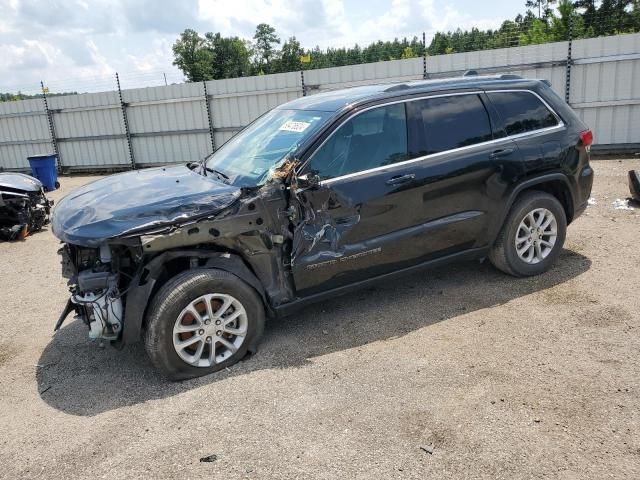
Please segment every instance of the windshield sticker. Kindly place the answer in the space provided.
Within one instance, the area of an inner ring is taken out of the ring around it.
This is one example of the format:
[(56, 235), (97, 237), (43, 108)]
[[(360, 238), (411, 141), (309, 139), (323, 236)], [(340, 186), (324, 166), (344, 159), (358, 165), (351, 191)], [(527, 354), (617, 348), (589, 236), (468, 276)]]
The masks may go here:
[(307, 129), (311, 123), (296, 121), (287, 121), (278, 129), (282, 131), (287, 131), (300, 133)]

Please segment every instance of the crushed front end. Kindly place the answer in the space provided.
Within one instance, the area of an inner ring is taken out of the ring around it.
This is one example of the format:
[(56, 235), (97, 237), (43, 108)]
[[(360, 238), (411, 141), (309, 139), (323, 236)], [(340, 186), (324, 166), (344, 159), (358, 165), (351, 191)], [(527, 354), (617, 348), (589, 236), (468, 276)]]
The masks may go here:
[(52, 215), (52, 231), (63, 242), (60, 250), (63, 275), (68, 281), (71, 296), (54, 329), (58, 331), (66, 318), (72, 313), (88, 327), (90, 337), (119, 347), (139, 340), (144, 327), (143, 322), (149, 302), (164, 283), (184, 271), (202, 268), (216, 268), (228, 271), (252, 286), (268, 306), (289, 302), (294, 296), (288, 264), (291, 231), (287, 200), (286, 170), (259, 188), (239, 188), (223, 183), (212, 176), (207, 177), (191, 172), (185, 167), (166, 167), (111, 176), (89, 184), (73, 192), (59, 202)]
[(0, 173), (0, 240), (14, 240), (24, 238), (31, 233), (41, 230), (49, 221), (50, 208), (53, 203), (46, 198), (42, 185), (39, 181), (27, 175)]

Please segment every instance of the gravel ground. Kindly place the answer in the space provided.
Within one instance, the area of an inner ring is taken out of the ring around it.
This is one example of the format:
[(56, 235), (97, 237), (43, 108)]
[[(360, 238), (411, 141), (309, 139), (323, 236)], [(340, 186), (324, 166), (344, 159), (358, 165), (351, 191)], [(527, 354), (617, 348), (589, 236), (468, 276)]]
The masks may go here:
[[(57, 240), (46, 230), (21, 242), (0, 244), (0, 305), (0, 478), (372, 478), (552, 478), (569, 479), (640, 478), (640, 296), (640, 211), (615, 210), (612, 201), (629, 196), (626, 171), (640, 168), (638, 159), (595, 161), (594, 205), (570, 227), (564, 252), (551, 272), (536, 278), (514, 279), (495, 271), (489, 264), (467, 263), (439, 269), (308, 308), (288, 319), (268, 323), (259, 355), (220, 374), (181, 383), (166, 383), (151, 367), (140, 344), (119, 351), (89, 342), (85, 326), (72, 321), (54, 336), (52, 328), (66, 300), (66, 286), (60, 275)], [(51, 195), (55, 199), (92, 177), (61, 178), (62, 190)], [(200, 457), (216, 455), (214, 462), (202, 463)]]

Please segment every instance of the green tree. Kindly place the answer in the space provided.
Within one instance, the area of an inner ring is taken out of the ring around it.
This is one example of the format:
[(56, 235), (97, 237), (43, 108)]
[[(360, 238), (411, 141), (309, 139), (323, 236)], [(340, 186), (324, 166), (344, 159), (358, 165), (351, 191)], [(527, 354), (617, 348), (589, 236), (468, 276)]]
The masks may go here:
[(571, 22), (572, 38), (579, 38), (583, 36), (584, 30), (584, 22), (582, 18), (577, 12), (571, 0), (560, 0), (558, 7), (559, 17), (552, 16), (551, 21), (551, 26), (550, 26), (552, 41), (564, 41), (569, 39), (569, 28)]
[[(511, 20), (505, 20), (498, 29), (481, 30), (477, 28), (435, 33), (427, 49), (419, 37), (377, 41), (365, 46), (356, 45), (352, 47), (304, 49), (294, 37), (289, 38), (279, 50), (280, 39), (274, 28), (266, 24), (257, 25), (253, 44), (236, 37), (225, 38), (218, 34), (206, 34), (203, 39), (193, 30), (185, 30), (174, 46), (174, 61), (191, 81), (213, 78), (230, 78), (238, 76), (305, 70), (382, 61), (427, 55), (439, 55), (456, 52), (464, 52), (566, 40), (571, 25), (574, 38), (580, 38), (640, 31), (640, 0), (569, 0), (526, 0), (527, 11)], [(310, 63), (300, 63), (301, 55), (310, 55)], [(552, 9), (557, 4), (557, 13)]]
[[(40, 93), (36, 94), (23, 94), (19, 89), (17, 93), (0, 93), (0, 102), (6, 102), (23, 100), (28, 99), (42, 98), (44, 96)], [(80, 92), (74, 91), (68, 91), (70, 92), (47, 93), (47, 97), (64, 96), (72, 95), (76, 95)]]
[(271, 64), (277, 52), (275, 45), (280, 45), (280, 39), (275, 32), (275, 28), (265, 23), (261, 23), (256, 27), (256, 31), (254, 37), (254, 55), (255, 69), (266, 74), (270, 72)]
[(275, 73), (296, 71), (302, 69), (302, 65), (300, 58), (304, 52), (299, 42), (294, 36), (285, 41), (276, 59), (273, 61), (271, 73)]
[(577, 9), (584, 9), (584, 12), (580, 16), (584, 23), (584, 28), (587, 30), (593, 30), (596, 26), (597, 19), (597, 15), (596, 0), (576, 0), (574, 3), (574, 7)]
[(525, 5), (528, 9), (538, 13), (538, 19), (545, 20), (549, 18), (553, 13), (552, 5), (557, 2), (555, 0), (527, 0)]
[(637, 32), (640, 31), (640, 0), (634, 0), (632, 9), (630, 13), (630, 22), (633, 27), (633, 31)]
[(403, 51), (401, 57), (403, 59), (413, 58), (417, 56), (413, 50), (414, 49), (410, 46), (408, 46), (403, 49)]
[(550, 42), (550, 36), (548, 32), (547, 33), (548, 28), (546, 23), (540, 19), (536, 19), (527, 33), (520, 34), (519, 44), (521, 45), (540, 44)]
[(348, 59), (348, 64), (350, 65), (359, 64), (363, 63), (362, 55), (362, 51), (361, 47), (357, 44), (353, 47), (349, 49), (348, 49), (347, 53)]
[(632, 32), (638, 30), (638, 25), (633, 22), (634, 18), (633, 11), (634, 7), (638, 8), (637, 2), (630, 0), (602, 0), (596, 14), (596, 32), (601, 35), (609, 35)]
[(205, 34), (206, 41), (205, 46), (211, 53), (212, 62), (211, 67), (212, 79), (222, 79), (239, 77), (249, 75), (251, 71), (250, 58), (250, 54), (245, 41), (237, 37), (224, 37), (219, 33), (214, 34), (209, 32)]
[(205, 38), (201, 37), (195, 30), (190, 29), (186, 29), (172, 47), (174, 58), (173, 64), (183, 71), (189, 81), (194, 82), (213, 79), (212, 65), (213, 63), (213, 51), (205, 45)]
[(429, 55), (438, 55), (445, 54), (447, 49), (450, 45), (449, 44), (449, 39), (447, 34), (439, 32), (437, 32), (434, 36), (428, 49)]

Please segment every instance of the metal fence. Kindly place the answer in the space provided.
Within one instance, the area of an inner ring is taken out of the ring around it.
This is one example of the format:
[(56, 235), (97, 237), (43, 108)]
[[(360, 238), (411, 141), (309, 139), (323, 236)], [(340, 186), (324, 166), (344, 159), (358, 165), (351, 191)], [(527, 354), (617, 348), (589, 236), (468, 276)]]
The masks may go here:
[(456, 76), (469, 69), (477, 70), (479, 74), (503, 72), (515, 73), (524, 77), (549, 79), (555, 91), (566, 99), (595, 133), (595, 149), (611, 151), (640, 150), (640, 33), (554, 43), (422, 57), (391, 61), (252, 77), (93, 93), (0, 103), (0, 170), (28, 170), (27, 156), (57, 150), (61, 167), (64, 171), (122, 169), (199, 160), (226, 141), (255, 118), (278, 105), (298, 97), (328, 90), (366, 84), (402, 82), (421, 79)]

